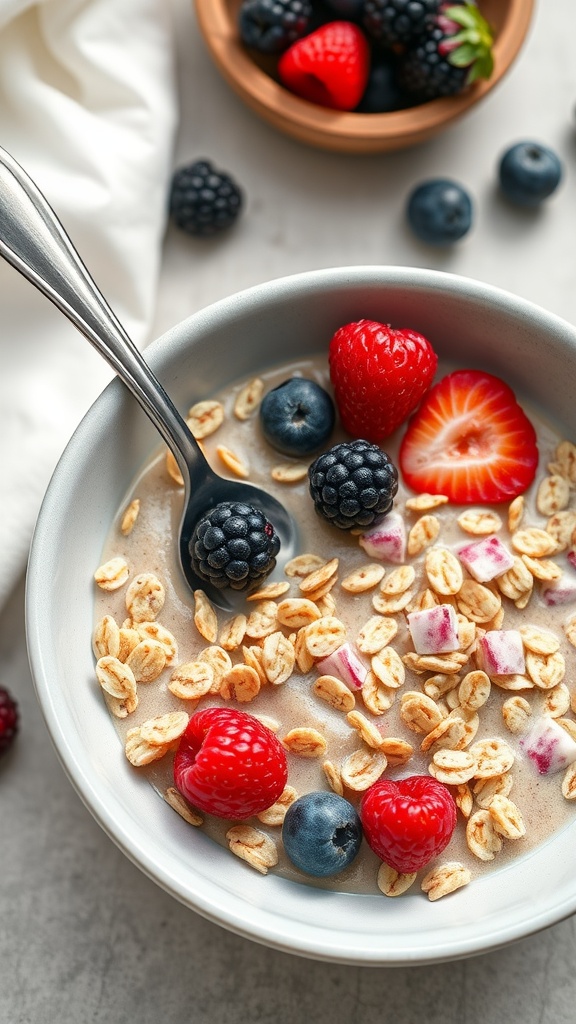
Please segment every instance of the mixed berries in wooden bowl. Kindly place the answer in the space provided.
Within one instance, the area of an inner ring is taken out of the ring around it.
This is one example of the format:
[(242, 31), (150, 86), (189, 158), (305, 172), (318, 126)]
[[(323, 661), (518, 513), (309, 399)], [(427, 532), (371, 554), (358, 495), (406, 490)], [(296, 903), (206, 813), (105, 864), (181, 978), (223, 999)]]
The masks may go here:
[(251, 108), (280, 130), (304, 142), (327, 149), (348, 152), (373, 152), (403, 148), (432, 137), (466, 112), (495, 86), (516, 58), (530, 24), (533, 0), (387, 0), (195, 0), (199, 25), (212, 57), (228, 82)]

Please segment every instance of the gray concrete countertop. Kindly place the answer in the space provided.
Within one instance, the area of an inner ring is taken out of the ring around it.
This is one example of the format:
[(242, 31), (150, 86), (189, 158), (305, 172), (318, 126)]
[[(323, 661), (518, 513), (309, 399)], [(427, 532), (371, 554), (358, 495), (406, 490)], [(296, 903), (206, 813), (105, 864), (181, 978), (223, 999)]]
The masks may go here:
[[(53, 750), (35, 698), (25, 650), (22, 583), (0, 619), (0, 680), (18, 697), (23, 725), (18, 743), (0, 768), (0, 1024), (186, 1024), (257, 1024), (346, 1021), (445, 1024), (570, 1024), (576, 1001), (576, 929), (574, 917), (500, 951), (461, 962), (427, 967), (386, 969), (349, 967), (313, 962), (270, 950), (220, 929), (177, 903), (136, 869), (97, 826), (67, 780)], [(202, 244), (168, 230), (158, 299), (155, 335), (215, 299), (263, 280), (321, 266), (387, 263), (428, 266), (482, 279), (526, 297), (576, 323), (575, 265), (576, 136), (571, 112), (576, 99), (576, 65), (572, 51), (576, 15), (572, 0), (540, 2), (527, 46), (511, 73), (475, 112), (436, 141), (403, 153), (361, 158), (338, 156), (309, 149), (279, 135), (242, 106), (216, 72), (203, 49), (188, 0), (171, 0), (178, 51), (181, 124), (174, 164), (205, 155), (235, 175), (247, 193), (246, 215), (228, 237)], [(403, 207), (411, 185), (439, 173), (464, 182), (476, 200), (476, 220), (472, 233), (450, 252), (432, 252), (416, 243), (404, 226)], [(541, 212), (530, 216), (504, 206), (495, 189), (495, 169), (502, 149), (523, 137), (553, 145), (565, 162), (566, 176), (560, 191)]]

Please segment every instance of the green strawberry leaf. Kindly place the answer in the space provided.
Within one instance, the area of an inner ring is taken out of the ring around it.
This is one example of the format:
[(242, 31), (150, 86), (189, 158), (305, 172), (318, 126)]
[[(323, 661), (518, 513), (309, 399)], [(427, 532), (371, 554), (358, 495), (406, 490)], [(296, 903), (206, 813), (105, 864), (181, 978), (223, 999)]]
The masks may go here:
[(443, 13), (451, 20), (462, 27), (461, 31), (450, 37), (452, 43), (457, 44), (447, 57), (448, 62), (455, 67), (463, 68), (470, 67), (467, 81), (467, 85), (481, 78), (489, 78), (493, 70), (493, 61), (492, 54), (493, 36), (489, 25), (480, 13), (475, 5), (469, 4), (462, 5), (446, 8)]
[(441, 13), (450, 20), (464, 27), (474, 28), (477, 24), (477, 17), (479, 14), (478, 9), (468, 4), (445, 8)]

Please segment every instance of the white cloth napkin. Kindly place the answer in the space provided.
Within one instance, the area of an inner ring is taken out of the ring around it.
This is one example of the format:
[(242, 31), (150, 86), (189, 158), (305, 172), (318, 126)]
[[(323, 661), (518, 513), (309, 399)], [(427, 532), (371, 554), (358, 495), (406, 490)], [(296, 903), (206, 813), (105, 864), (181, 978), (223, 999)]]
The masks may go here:
[[(57, 212), (95, 280), (137, 345), (147, 341), (155, 300), (177, 111), (170, 18), (165, 0), (0, 0), (0, 144), (26, 169)], [(36, 516), (52, 470), (78, 421), (112, 375), (105, 363), (66, 319), (7, 263), (0, 261), (0, 608), (24, 568)]]

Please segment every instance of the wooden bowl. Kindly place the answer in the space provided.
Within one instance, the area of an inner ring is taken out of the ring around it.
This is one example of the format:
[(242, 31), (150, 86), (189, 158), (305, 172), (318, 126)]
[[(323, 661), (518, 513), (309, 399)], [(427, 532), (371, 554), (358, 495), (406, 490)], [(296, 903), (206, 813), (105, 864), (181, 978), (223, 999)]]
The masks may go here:
[(431, 138), (464, 114), (490, 92), (507, 71), (517, 56), (527, 33), (533, 12), (534, 0), (479, 0), (479, 8), (495, 31), (494, 70), (490, 80), (477, 82), (462, 94), (436, 100), (397, 112), (377, 114), (365, 114), (334, 111), (311, 103), (292, 94), (272, 77), (275, 60), (263, 58), (257, 62), (241, 43), (237, 25), (241, 0), (194, 0), (199, 27), (214, 61), (225, 79), (251, 109), (279, 130), (305, 143), (324, 149), (348, 153), (371, 153), (405, 148)]

